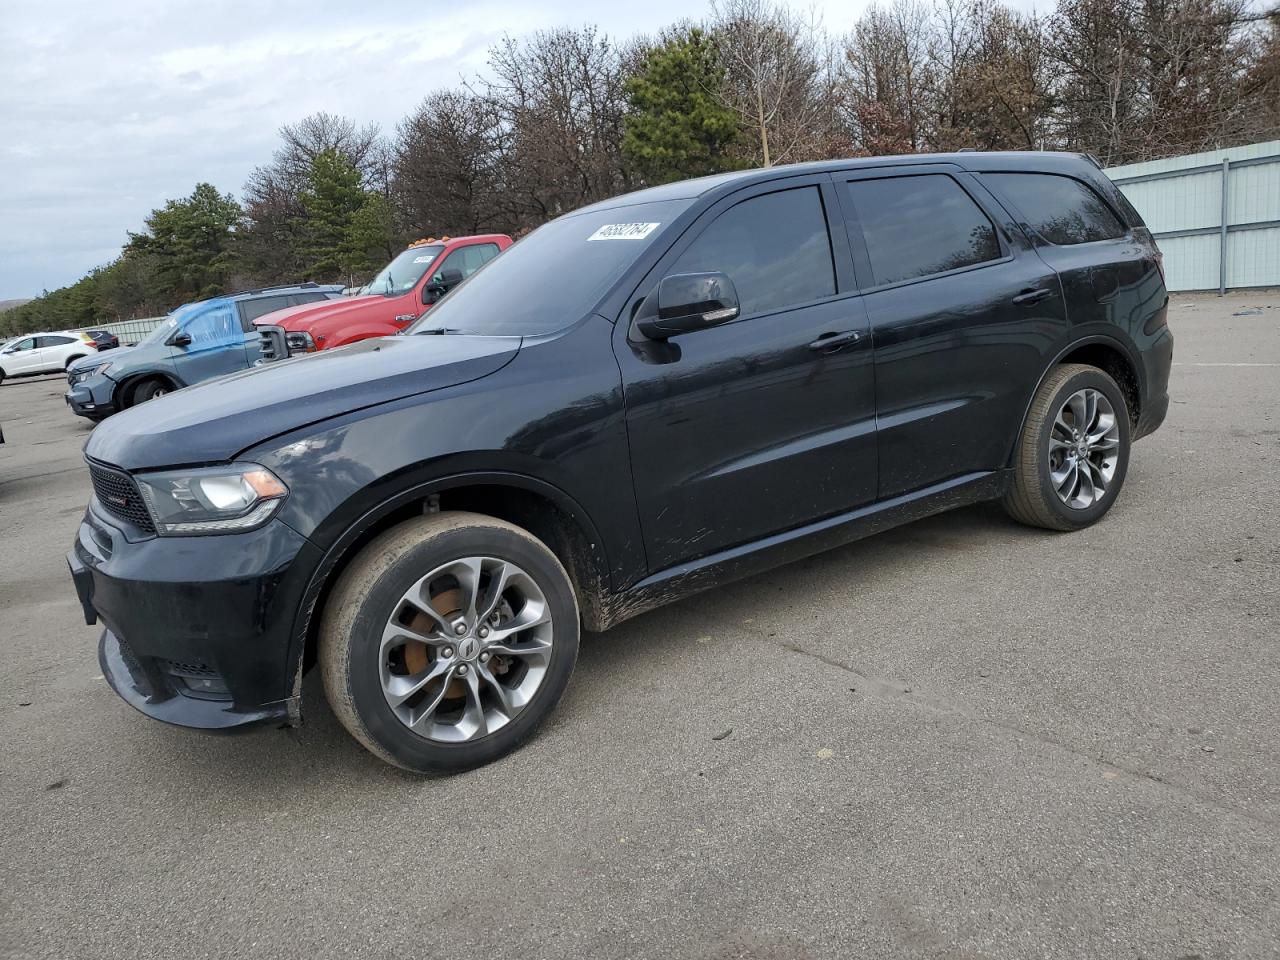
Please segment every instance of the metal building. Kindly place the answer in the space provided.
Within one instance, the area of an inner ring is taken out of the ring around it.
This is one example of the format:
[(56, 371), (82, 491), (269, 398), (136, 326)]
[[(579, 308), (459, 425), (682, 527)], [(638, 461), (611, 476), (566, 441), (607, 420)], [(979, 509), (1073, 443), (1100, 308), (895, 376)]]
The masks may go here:
[(1163, 252), (1167, 284), (1170, 290), (1219, 290), (1280, 285), (1280, 140), (1268, 142), (1109, 168), (1105, 171), (1145, 219)]

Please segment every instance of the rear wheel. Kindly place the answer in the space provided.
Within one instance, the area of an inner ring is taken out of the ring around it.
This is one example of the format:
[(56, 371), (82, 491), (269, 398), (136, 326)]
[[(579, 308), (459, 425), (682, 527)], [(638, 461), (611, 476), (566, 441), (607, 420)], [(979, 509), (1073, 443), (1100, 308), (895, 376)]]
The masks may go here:
[(1054, 369), (1038, 389), (1022, 431), (1015, 456), (1013, 488), (1004, 499), (1004, 507), (1013, 518), (1028, 525), (1063, 531), (1081, 529), (1099, 520), (1114, 504), (1126, 476), (1130, 447), (1130, 419), (1124, 395), (1114, 380), (1100, 369), (1082, 364), (1064, 364)]
[(334, 587), (321, 623), (319, 656), (326, 693), (338, 719), (359, 742), (385, 761), (413, 771), (443, 773), (465, 770), (498, 759), (527, 740), (560, 700), (576, 660), (579, 636), (578, 608), (566, 571), (544, 544), (522, 529), (488, 516), (452, 511), (408, 521), (377, 538), (355, 558)]
[(76, 361), (82, 359), (86, 355), (80, 354), (82, 355), (75, 355), (68, 358), (67, 359), (64, 365), (64, 371), (69, 369), (72, 364)]
[(157, 379), (147, 379), (138, 384), (131, 393), (130, 406), (135, 405), (149, 401), (170, 392), (170, 388), (167, 382)]

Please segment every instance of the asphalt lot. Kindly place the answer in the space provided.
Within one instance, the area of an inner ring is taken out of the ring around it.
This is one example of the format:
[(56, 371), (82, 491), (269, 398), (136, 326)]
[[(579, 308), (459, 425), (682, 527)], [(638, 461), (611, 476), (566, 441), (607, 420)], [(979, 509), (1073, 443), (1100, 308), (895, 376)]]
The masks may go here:
[(84, 626), (63, 558), (90, 490), (79, 452), (91, 426), (63, 408), (61, 378), (0, 384), (0, 659), (0, 957), (651, 957), (1260, 958), (1280, 953), (1280, 294), (1175, 298), (1170, 318), (1177, 340), (1170, 416), (1162, 430), (1137, 445), (1122, 498), (1102, 525), (1069, 536), (1021, 529), (989, 505), (935, 518), (652, 613), (586, 641), (568, 696), (540, 737), (510, 759), (453, 779), (421, 780), (384, 766), (348, 739), (326, 707), (316, 674), (307, 680), (304, 728), (221, 738), (167, 728), (135, 713), (106, 688), (96, 662), (97, 629)]

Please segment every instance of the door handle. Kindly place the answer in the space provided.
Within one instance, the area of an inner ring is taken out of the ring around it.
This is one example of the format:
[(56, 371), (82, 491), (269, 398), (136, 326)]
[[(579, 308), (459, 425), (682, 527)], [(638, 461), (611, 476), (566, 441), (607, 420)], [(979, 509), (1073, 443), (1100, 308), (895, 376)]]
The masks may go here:
[(1049, 288), (1043, 288), (1033, 289), (1029, 288), (1022, 291), (1012, 299), (1013, 304), (1024, 305), (1037, 303), (1054, 295), (1054, 291)]
[(400, 314), (402, 315), (395, 315), (394, 322), (399, 323), (407, 323), (418, 318), (416, 314)]
[(821, 352), (834, 352), (848, 345), (858, 342), (861, 337), (860, 332), (853, 330), (848, 331), (825, 333), (808, 345), (810, 350)]

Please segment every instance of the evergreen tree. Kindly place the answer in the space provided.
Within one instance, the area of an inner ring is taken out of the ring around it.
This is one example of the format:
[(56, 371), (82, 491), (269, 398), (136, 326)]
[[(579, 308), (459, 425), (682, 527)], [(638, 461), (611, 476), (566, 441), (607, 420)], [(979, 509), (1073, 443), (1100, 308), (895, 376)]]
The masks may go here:
[(656, 184), (738, 168), (732, 148), (741, 127), (736, 113), (722, 105), (715, 93), (724, 83), (725, 75), (714, 40), (699, 28), (690, 28), (671, 35), (665, 42), (647, 51), (638, 69), (624, 83), (629, 109), (625, 117), (622, 147), (625, 156), (647, 182)]

